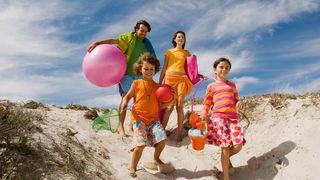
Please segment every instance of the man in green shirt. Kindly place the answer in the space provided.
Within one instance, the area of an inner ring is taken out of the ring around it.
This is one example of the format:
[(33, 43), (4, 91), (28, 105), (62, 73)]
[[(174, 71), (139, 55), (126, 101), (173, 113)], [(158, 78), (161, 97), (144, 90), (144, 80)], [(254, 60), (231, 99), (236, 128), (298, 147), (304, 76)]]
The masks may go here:
[[(140, 78), (139, 76), (136, 76), (133, 70), (133, 65), (142, 54), (146, 52), (150, 52), (152, 54), (156, 57), (153, 47), (150, 41), (146, 38), (147, 34), (151, 31), (151, 26), (147, 21), (143, 20), (139, 20), (136, 24), (134, 28), (134, 32), (131, 32), (118, 35), (120, 36), (116, 39), (107, 39), (94, 42), (87, 48), (87, 51), (90, 52), (97, 46), (101, 44), (117, 44), (118, 48), (125, 54), (127, 62), (127, 67), (125, 75), (119, 83), (119, 92), (121, 96), (121, 100), (120, 104), (121, 105), (123, 98), (126, 94), (130, 88), (133, 81)], [(118, 131), (122, 137), (126, 136), (124, 128), (124, 122), (126, 114), (126, 110), (120, 113), (120, 125)], [(119, 109), (120, 112), (120, 105)]]

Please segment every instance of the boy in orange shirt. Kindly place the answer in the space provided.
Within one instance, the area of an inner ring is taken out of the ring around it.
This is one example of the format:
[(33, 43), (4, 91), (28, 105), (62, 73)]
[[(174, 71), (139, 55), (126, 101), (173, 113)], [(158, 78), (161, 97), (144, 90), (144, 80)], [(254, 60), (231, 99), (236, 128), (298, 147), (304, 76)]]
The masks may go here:
[[(142, 79), (134, 80), (127, 94), (125, 95), (120, 108), (121, 111), (126, 111), (127, 105), (131, 98), (134, 98), (134, 103), (132, 108), (131, 117), (131, 123), (133, 131), (133, 138), (131, 151), (133, 151), (131, 163), (130, 168), (130, 176), (135, 177), (137, 176), (136, 171), (138, 163), (142, 155), (143, 150), (147, 146), (155, 147), (154, 156), (154, 163), (159, 166), (161, 172), (161, 166), (165, 163), (160, 159), (160, 155), (166, 145), (166, 141), (167, 137), (158, 117), (159, 102), (155, 95), (156, 90), (158, 89), (159, 85), (158, 83), (154, 82), (153, 77), (155, 73), (159, 71), (160, 67), (160, 63), (158, 59), (157, 59), (149, 53), (145, 53), (139, 57), (138, 61), (134, 64), (134, 70), (136, 74), (142, 76)], [(171, 102), (165, 104), (161, 104), (161, 106), (165, 106), (170, 104)], [(169, 171), (161, 173), (170, 173)], [(171, 172), (174, 170), (172, 167)]]

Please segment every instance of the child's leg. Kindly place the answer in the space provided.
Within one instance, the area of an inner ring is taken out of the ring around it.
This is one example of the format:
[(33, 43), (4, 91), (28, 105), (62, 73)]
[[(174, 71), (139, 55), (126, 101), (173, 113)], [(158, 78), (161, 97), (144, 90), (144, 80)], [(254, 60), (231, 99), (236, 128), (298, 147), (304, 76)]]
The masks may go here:
[[(230, 157), (238, 153), (242, 148), (242, 144), (238, 144), (230, 148)], [(233, 166), (230, 159), (229, 160), (229, 168), (233, 168)]]
[(171, 107), (166, 108), (163, 115), (161, 122), (162, 122), (163, 129), (165, 130), (166, 127), (170, 116), (173, 110), (173, 106), (169, 106)]
[(133, 122), (133, 126), (132, 124), (133, 130), (133, 134), (132, 147), (131, 151), (133, 151), (130, 168), (130, 175), (135, 178), (136, 174), (137, 165), (141, 157), (143, 151), (146, 145), (146, 143), (148, 139), (147, 134), (147, 130), (146, 126), (143, 122), (139, 121)]
[(224, 180), (227, 180), (231, 179), (229, 177), (229, 168), (230, 158), (229, 160), (230, 156), (230, 148), (228, 147), (222, 147), (221, 150), (221, 163), (223, 172)]
[(230, 157), (238, 153), (242, 148), (242, 144), (238, 144), (230, 148)]
[(163, 164), (163, 163), (160, 159), (161, 152), (162, 152), (166, 144), (166, 140), (167, 139), (163, 140), (155, 145), (154, 157), (154, 161), (158, 164)]
[(132, 158), (131, 162), (130, 171), (131, 176), (136, 176), (135, 171), (136, 173), (137, 165), (141, 157), (143, 151), (145, 147), (146, 146), (137, 146), (133, 151)]

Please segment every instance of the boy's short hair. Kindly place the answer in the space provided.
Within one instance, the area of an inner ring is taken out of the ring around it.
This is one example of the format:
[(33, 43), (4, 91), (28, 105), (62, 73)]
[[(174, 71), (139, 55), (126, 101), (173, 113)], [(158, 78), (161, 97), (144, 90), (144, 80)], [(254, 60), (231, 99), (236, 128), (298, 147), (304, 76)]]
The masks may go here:
[(222, 57), (218, 58), (213, 64), (213, 68), (216, 69), (216, 68), (220, 62), (227, 62), (230, 66), (230, 70), (231, 68), (231, 63), (229, 59)]
[(143, 63), (144, 62), (146, 62), (154, 66), (155, 68), (155, 73), (159, 72), (160, 68), (160, 61), (150, 53), (149, 52), (145, 52), (147, 53), (142, 54), (138, 59), (136, 63), (135, 62), (133, 69), (134, 67), (134, 71), (136, 75), (140, 76), (142, 75), (142, 71), (141, 71)]

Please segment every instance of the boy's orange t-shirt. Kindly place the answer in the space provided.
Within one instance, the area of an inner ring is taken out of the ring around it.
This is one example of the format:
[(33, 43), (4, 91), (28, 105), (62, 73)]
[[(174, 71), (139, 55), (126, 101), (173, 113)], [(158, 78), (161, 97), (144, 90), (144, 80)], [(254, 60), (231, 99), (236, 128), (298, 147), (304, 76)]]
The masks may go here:
[(159, 84), (153, 81), (149, 81), (141, 79), (137, 80), (133, 80), (134, 87), (134, 103), (132, 108), (131, 117), (131, 122), (141, 121), (145, 123), (146, 125), (150, 125), (154, 120), (159, 120), (158, 113), (159, 107), (158, 100), (155, 95), (156, 90), (159, 88)]
[(186, 59), (189, 55), (190, 52), (188, 50), (180, 49), (170, 49), (166, 51), (165, 55), (168, 59), (168, 63), (166, 72), (180, 72), (185, 73), (185, 63)]

